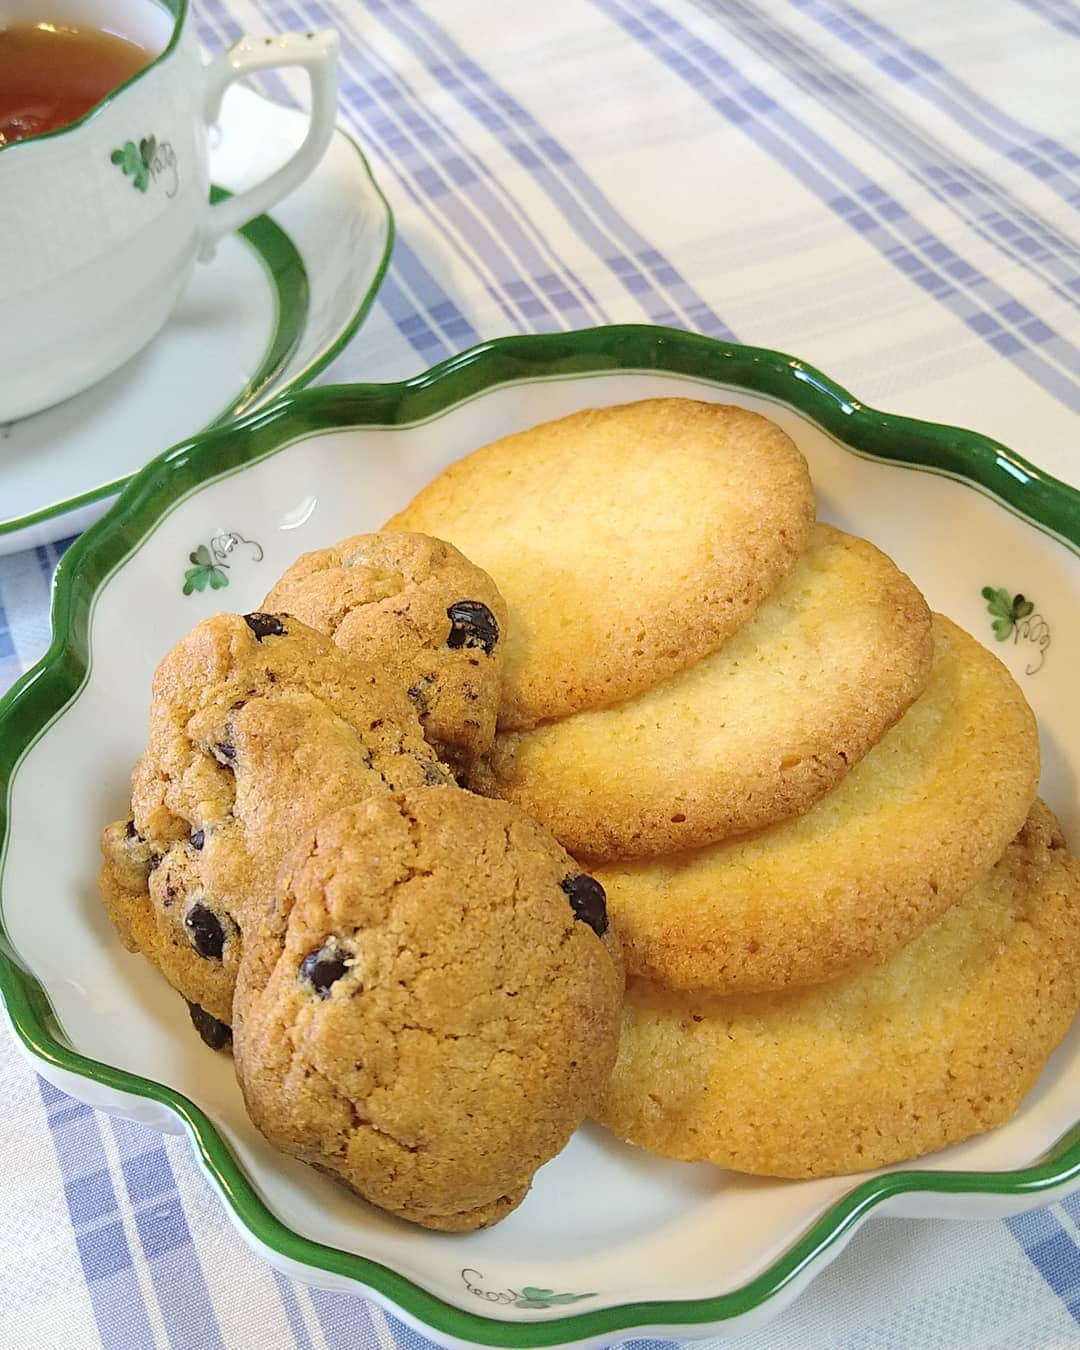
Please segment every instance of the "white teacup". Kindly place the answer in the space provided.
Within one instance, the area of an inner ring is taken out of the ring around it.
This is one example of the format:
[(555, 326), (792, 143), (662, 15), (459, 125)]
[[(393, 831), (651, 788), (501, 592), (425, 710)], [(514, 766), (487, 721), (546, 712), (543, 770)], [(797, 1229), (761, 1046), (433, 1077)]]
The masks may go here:
[[(0, 424), (32, 413), (79, 392), (115, 370), (154, 337), (177, 303), (196, 258), (210, 259), (218, 241), (295, 189), (318, 164), (332, 136), (336, 112), (337, 36), (329, 31), (242, 41), (204, 67), (188, 0), (0, 0), (0, 18), (10, 24), (49, 22), (116, 31), (158, 57), (75, 124), (0, 148)], [(302, 145), (286, 164), (252, 189), (211, 206), (208, 201), (207, 130), (217, 116), (226, 86), (247, 74), (277, 65), (306, 67), (312, 86), (310, 127)]]

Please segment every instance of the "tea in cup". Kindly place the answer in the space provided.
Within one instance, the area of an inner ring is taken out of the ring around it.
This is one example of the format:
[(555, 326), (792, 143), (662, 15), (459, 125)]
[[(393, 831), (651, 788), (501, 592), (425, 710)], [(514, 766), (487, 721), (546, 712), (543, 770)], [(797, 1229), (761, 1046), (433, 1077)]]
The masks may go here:
[[(143, 347), (164, 324), (180, 297), (197, 258), (210, 259), (218, 241), (293, 191), (316, 167), (331, 139), (336, 113), (337, 37), (328, 31), (243, 40), (204, 66), (188, 0), (0, 0), (0, 423), (10, 422), (74, 395), (111, 373)], [(306, 68), (312, 85), (308, 134), (291, 159), (258, 185), (210, 205), (206, 139), (229, 83), (257, 71), (286, 65)]]

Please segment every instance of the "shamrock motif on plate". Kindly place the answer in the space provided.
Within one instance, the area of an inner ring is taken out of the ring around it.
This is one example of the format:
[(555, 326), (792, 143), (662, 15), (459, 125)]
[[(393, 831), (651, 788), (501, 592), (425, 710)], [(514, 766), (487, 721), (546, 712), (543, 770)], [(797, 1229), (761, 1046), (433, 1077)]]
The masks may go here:
[(991, 625), (997, 641), (1005, 642), (1011, 637), (1015, 646), (1022, 642), (1038, 648), (1038, 659), (1026, 666), (1025, 673), (1031, 675), (1038, 673), (1045, 662), (1046, 653), (1051, 643), (1050, 625), (1042, 614), (1035, 612), (1035, 604), (1022, 593), (1011, 594), (1007, 588), (982, 587), (981, 595), (987, 602), (987, 609), (992, 619)]
[(1015, 625), (1032, 613), (1035, 606), (1021, 592), (1012, 597), (1006, 588), (983, 587), (981, 594), (988, 601), (987, 609), (993, 617), (992, 627), (998, 641), (1005, 641), (1012, 635)]
[(194, 565), (186, 571), (182, 591), (184, 595), (191, 595), (194, 591), (203, 592), (208, 586), (213, 590), (224, 588), (230, 583), (227, 573), (215, 563), (206, 545), (200, 544), (197, 549), (189, 554), (189, 560)]
[(553, 1306), (572, 1303), (595, 1296), (590, 1294), (557, 1293), (550, 1289), (543, 1289), (529, 1286), (525, 1286), (519, 1291), (520, 1295), (514, 1304), (515, 1307), (525, 1309), (545, 1309)]
[(246, 538), (235, 531), (222, 531), (212, 537), (209, 546), (201, 544), (187, 556), (193, 565), (185, 571), (182, 593), (186, 596), (209, 589), (218, 590), (229, 585), (228, 569), (232, 566), (228, 560), (237, 548), (246, 547), (252, 560), (257, 563), (263, 561), (264, 549), (257, 541)]

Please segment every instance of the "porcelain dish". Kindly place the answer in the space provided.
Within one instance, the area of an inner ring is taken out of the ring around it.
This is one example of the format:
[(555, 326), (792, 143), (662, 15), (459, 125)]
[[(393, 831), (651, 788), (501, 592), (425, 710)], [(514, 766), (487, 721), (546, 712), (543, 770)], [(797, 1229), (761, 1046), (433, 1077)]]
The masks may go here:
[[(339, 128), (312, 176), (279, 204), (221, 242), (213, 260), (196, 268), (177, 307), (154, 340), (120, 369), (77, 396), (33, 416), (0, 426), (0, 555), (78, 533), (104, 512), (108, 501), (151, 456), (211, 425), (235, 420), (278, 395), (306, 384), (336, 356), (368, 314), (388, 264), (394, 238), (392, 213), (357, 144)], [(219, 120), (210, 135), (210, 172), (218, 198), (246, 191), (286, 162), (307, 134), (307, 116), (240, 85), (227, 91)]]
[[(169, 451), (140, 472), (108, 515), (70, 548), (58, 565), (50, 652), (0, 703), (0, 918), (0, 987), (17, 1041), (39, 1073), (78, 1099), (167, 1131), (185, 1131), (241, 1233), (281, 1271), (316, 1285), (370, 1295), (436, 1342), (518, 1347), (609, 1344), (626, 1336), (721, 1337), (764, 1324), (837, 1255), (868, 1214), (987, 1219), (1058, 1200), (1080, 1186), (1080, 1028), (1075, 1026), (1012, 1122), (984, 1137), (884, 1173), (809, 1182), (767, 1181), (651, 1157), (588, 1125), (539, 1174), (524, 1205), (496, 1228), (463, 1237), (422, 1232), (372, 1209), (300, 1164), (275, 1154), (246, 1120), (228, 1057), (215, 1056), (194, 1036), (183, 1004), (146, 964), (121, 950), (95, 896), (98, 832), (125, 808), (129, 770), (143, 742), (151, 671), (165, 650), (201, 618), (219, 609), (250, 610), (298, 553), (377, 526), (447, 463), (490, 439), (581, 408), (663, 394), (736, 402), (769, 415), (791, 433), (811, 463), (822, 518), (869, 536), (915, 578), (933, 607), (950, 615), (1003, 657), (1038, 714), (1046, 753), (1042, 789), (1075, 846), (1080, 840), (1076, 776), (1080, 748), (1074, 684), (1080, 653), (1073, 617), (1080, 592), (1080, 493), (1046, 476), (1003, 446), (972, 432), (885, 415), (867, 407), (801, 360), (666, 329), (629, 326), (492, 341), (403, 384), (329, 387), (299, 393)], [(983, 591), (1027, 596), (1034, 608), (1002, 634)]]
[[(336, 106), (338, 37), (332, 30), (241, 40), (203, 65), (188, 0), (52, 0), (48, 14), (54, 25), (97, 28), (123, 33), (147, 51), (161, 53), (74, 122), (0, 147), (0, 236), (4, 241), (4, 267), (0, 275), (0, 368), (0, 421), (28, 416), (80, 392), (118, 368), (152, 338), (172, 311), (198, 258), (208, 262), (221, 239), (271, 207), (300, 184), (318, 164), (333, 134)], [(244, 191), (225, 199), (208, 199), (207, 137), (228, 85), (257, 71), (289, 65), (307, 70), (312, 99), (304, 134), (290, 158)], [(41, 13), (37, 0), (5, 0), (5, 20), (32, 24)]]

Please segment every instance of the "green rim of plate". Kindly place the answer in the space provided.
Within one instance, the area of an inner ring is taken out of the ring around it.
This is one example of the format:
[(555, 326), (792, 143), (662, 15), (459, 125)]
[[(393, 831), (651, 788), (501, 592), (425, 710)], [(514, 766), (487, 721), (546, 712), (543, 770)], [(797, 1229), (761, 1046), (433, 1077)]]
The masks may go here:
[[(233, 402), (207, 424), (193, 432), (195, 437), (248, 413), (282, 371), (302, 338), (310, 310), (310, 283), (302, 255), (287, 233), (267, 214), (256, 217), (237, 232), (253, 250), (266, 271), (275, 304), (275, 320), (268, 347), (256, 371)], [(396, 223), (391, 207), (358, 143), (338, 126), (335, 133), (348, 143), (359, 159), (370, 186), (385, 213), (386, 238), (378, 265), (358, 307), (333, 342), (274, 394), (278, 398), (304, 387), (338, 356), (367, 317), (388, 269), (396, 234)], [(127, 475), (72, 497), (11, 520), (0, 520), (0, 537), (50, 520), (119, 493), (135, 475)], [(210, 199), (215, 202), (232, 195), (227, 189), (212, 185)], [(278, 103), (260, 93), (265, 102)]]
[(167, 60), (178, 46), (188, 13), (188, 0), (157, 0), (161, 7), (173, 16), (174, 22), (168, 43), (157, 57), (110, 91), (79, 118), (51, 131), (43, 132), (0, 146), (0, 154), (13, 152), (22, 146), (31, 145), (50, 140), (56, 140), (91, 121), (101, 110), (112, 103), (125, 91)]
[(750, 1312), (777, 1294), (885, 1200), (908, 1192), (1031, 1197), (1080, 1180), (1080, 1121), (1037, 1165), (1005, 1173), (894, 1171), (859, 1183), (761, 1274), (735, 1290), (711, 1298), (630, 1303), (533, 1322), (505, 1322), (455, 1307), (373, 1260), (324, 1246), (292, 1232), (267, 1209), (213, 1123), (191, 1100), (160, 1084), (85, 1057), (66, 1046), (42, 985), (19, 964), (3, 930), (2, 889), (11, 783), (22, 758), (79, 692), (88, 674), (90, 621), (96, 593), (116, 568), (133, 554), (161, 520), (192, 492), (313, 434), (357, 426), (402, 426), (427, 421), (497, 386), (610, 372), (668, 372), (764, 395), (792, 407), (855, 452), (876, 460), (940, 473), (970, 484), (1080, 554), (1080, 493), (1044, 473), (1001, 444), (971, 431), (889, 415), (866, 406), (811, 366), (781, 353), (720, 342), (680, 330), (631, 325), (503, 339), (478, 346), (402, 384), (330, 386), (286, 396), (235, 424), (180, 443), (140, 471), (108, 514), (65, 553), (57, 569), (52, 608), (53, 640), (45, 657), (0, 700), (0, 986), (12, 1026), (26, 1048), (43, 1063), (168, 1107), (185, 1123), (207, 1170), (238, 1223), (258, 1242), (292, 1262), (350, 1279), (388, 1300), (416, 1322), (448, 1336), (490, 1346), (539, 1347), (657, 1327), (711, 1325)]

